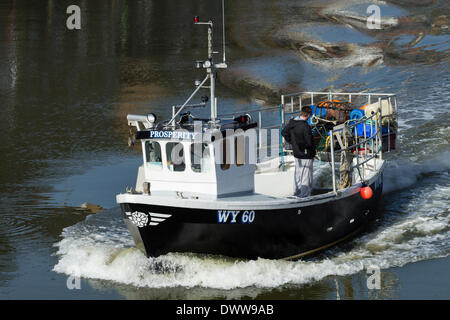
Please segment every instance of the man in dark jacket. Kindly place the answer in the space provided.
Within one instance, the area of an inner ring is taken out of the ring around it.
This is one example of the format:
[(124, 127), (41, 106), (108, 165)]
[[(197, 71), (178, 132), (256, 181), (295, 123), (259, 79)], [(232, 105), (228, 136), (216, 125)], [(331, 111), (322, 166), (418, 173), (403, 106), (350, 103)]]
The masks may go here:
[(292, 147), (295, 159), (294, 195), (298, 197), (305, 197), (310, 196), (311, 192), (313, 173), (313, 162), (316, 151), (311, 128), (307, 122), (312, 113), (311, 107), (303, 107), (300, 113), (300, 115), (293, 119), (291, 119), (282, 131), (282, 135), (285, 139)]

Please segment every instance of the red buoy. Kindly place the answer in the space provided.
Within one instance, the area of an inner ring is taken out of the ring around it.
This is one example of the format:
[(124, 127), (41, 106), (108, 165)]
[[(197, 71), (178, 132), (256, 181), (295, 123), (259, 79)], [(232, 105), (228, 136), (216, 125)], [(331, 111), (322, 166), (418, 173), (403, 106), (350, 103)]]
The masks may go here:
[(373, 193), (373, 192), (370, 186), (367, 186), (360, 189), (360, 194), (363, 199), (370, 199), (372, 197)]
[(199, 22), (199, 16), (194, 16), (194, 22), (197, 23)]

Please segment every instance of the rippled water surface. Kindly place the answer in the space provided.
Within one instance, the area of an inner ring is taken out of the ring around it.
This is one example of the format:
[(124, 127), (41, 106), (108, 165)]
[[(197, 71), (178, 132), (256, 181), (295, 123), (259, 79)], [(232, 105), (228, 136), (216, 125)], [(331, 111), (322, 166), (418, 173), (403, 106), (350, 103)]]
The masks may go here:
[[(230, 68), (219, 75), (218, 92), (221, 111), (277, 105), (280, 93), (304, 90), (384, 91), (398, 93), (400, 113), (399, 149), (385, 157), (390, 161), (385, 173), (383, 219), (364, 235), (313, 258), (294, 262), (261, 259), (250, 261), (205, 255), (173, 254), (148, 259), (135, 248), (115, 202), (115, 194), (134, 184), (141, 150), (127, 148), (128, 129), (125, 117), (127, 113), (155, 112), (162, 120), (171, 114), (171, 105), (182, 103), (191, 93), (194, 80), (202, 76), (192, 62), (205, 57), (206, 32), (191, 22), (194, 14), (221, 24), (220, 1), (54, 1), (5, 0), (0, 3), (0, 95), (2, 110), (0, 125), (2, 164), (0, 168), (0, 298), (21, 298), (208, 299), (215, 298), (296, 299), (449, 298), (450, 236), (449, 217), (450, 171), (450, 103), (447, 97), (450, 90), (449, 54), (450, 46), (450, 9), (447, 1), (385, 1), (379, 3), (384, 24), (381, 30), (369, 30), (357, 17), (366, 17), (367, 1), (227, 1), (227, 58)], [(82, 29), (69, 31), (66, 27), (66, 7), (74, 2), (81, 6)], [(381, 290), (368, 290), (366, 269), (370, 266), (381, 267)], [(81, 274), (81, 290), (69, 290), (66, 285), (68, 275)], [(103, 210), (95, 214), (79, 206), (86, 202), (101, 206)], [(218, 31), (217, 44), (222, 44)]]

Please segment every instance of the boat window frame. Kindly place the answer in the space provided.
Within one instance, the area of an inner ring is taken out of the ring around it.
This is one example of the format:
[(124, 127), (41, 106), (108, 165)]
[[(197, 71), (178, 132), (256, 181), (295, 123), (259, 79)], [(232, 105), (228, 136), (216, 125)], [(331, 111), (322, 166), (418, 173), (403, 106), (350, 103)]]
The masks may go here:
[[(208, 143), (204, 142), (192, 142), (189, 144), (190, 158), (190, 170), (195, 173), (199, 173), (199, 174), (203, 173), (205, 174), (211, 172), (212, 168), (212, 163), (211, 165), (212, 157), (212, 145)], [(195, 164), (194, 161), (193, 154), (194, 156), (193, 150), (194, 149), (196, 144), (201, 144), (203, 148), (202, 152), (201, 163), (199, 164)], [(194, 167), (196, 165), (200, 165), (200, 171), (195, 170)], [(205, 159), (207, 164), (208, 165), (204, 166), (202, 160)], [(206, 149), (208, 153), (208, 157), (205, 157), (205, 151)], [(203, 170), (204, 167), (206, 167), (206, 170)]]
[[(229, 146), (230, 142), (227, 140), (231, 138), (225, 138), (220, 140), (219, 148), (221, 148), (222, 156), (221, 154), (222, 162), (220, 166), (223, 171), (227, 170), (231, 168), (231, 163), (238, 167), (244, 166), (247, 159), (246, 142), (246, 137), (243, 135), (235, 135), (232, 139), (233, 139), (232, 143), (234, 144), (234, 154), (231, 153), (231, 146)], [(239, 143), (238, 145), (238, 139), (242, 139), (243, 144)], [(232, 155), (234, 159), (230, 159)], [(237, 152), (241, 150), (243, 152)], [(238, 146), (240, 147), (238, 150)]]
[[(173, 173), (178, 172), (185, 172), (186, 170), (187, 164), (184, 144), (180, 141), (181, 142), (175, 141), (169, 141), (165, 143), (165, 161), (166, 167), (168, 171)], [(169, 145), (172, 145), (170, 144), (177, 145), (181, 145), (182, 156), (183, 160), (180, 164), (172, 164), (172, 152), (173, 148), (171, 148), (170, 153), (170, 160), (169, 159)], [(183, 166), (184, 164), (184, 168), (181, 170), (175, 170), (175, 166)], [(174, 169), (171, 169), (171, 165), (172, 167)], [(171, 162), (170, 164), (169, 161)]]
[(227, 145), (229, 144), (227, 140), (227, 138), (222, 138), (219, 143), (219, 147), (221, 150), (221, 158), (220, 169), (224, 171), (230, 169), (231, 165), (231, 161), (226, 162), (228, 161), (226, 160), (231, 160), (230, 157), (229, 152), (226, 152), (231, 148)]
[[(246, 160), (246, 155), (247, 157), (246, 150), (246, 139), (245, 135), (237, 135), (236, 134), (234, 143), (235, 145), (235, 153), (234, 151), (235, 157), (235, 165), (238, 167), (242, 166), (245, 164)], [(243, 143), (242, 146), (240, 142), (238, 145), (238, 139), (242, 139)], [(240, 147), (238, 150), (238, 146)], [(242, 152), (238, 152), (238, 151), (242, 151)]]
[[(144, 148), (145, 162), (147, 168), (151, 171), (159, 172), (164, 170), (163, 157), (163, 150), (162, 145), (160, 142), (153, 140), (146, 140), (144, 144)], [(160, 161), (149, 161), (149, 157), (150, 155), (148, 151), (148, 147), (151, 143), (155, 143), (159, 148), (159, 155)]]

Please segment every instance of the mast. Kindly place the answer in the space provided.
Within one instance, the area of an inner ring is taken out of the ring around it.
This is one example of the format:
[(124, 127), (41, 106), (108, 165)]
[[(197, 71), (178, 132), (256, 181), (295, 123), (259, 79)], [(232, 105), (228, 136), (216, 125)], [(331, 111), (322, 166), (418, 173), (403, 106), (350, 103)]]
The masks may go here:
[[(213, 21), (203, 22), (199, 22), (199, 16), (194, 16), (194, 23), (197, 25), (208, 25), (208, 56), (207, 60), (203, 61), (196, 61), (196, 68), (205, 68), (207, 73), (205, 79), (201, 82), (198, 80), (196, 80), (196, 84), (197, 88), (179, 109), (176, 113), (174, 106), (172, 118), (168, 123), (169, 126), (174, 126), (175, 119), (180, 113), (187, 105), (187, 104), (198, 91), (202, 88), (209, 88), (207, 87), (203, 87), (204, 84), (209, 78), (210, 82), (209, 90), (210, 88), (210, 118), (212, 123), (216, 123), (217, 113), (217, 99), (215, 95), (215, 87), (216, 69), (223, 68), (227, 68), (225, 57), (225, 28), (223, 34), (223, 62), (214, 65), (214, 59), (213, 54), (220, 53), (213, 50)], [(222, 0), (223, 25), (223, 29), (225, 25), (224, 18), (224, 4)]]
[(215, 95), (215, 87), (216, 69), (221, 68), (227, 68), (225, 53), (225, 26), (224, 5), (224, 1), (222, 0), (223, 27), (223, 63), (214, 64), (214, 58), (213, 54), (220, 53), (213, 50), (213, 26), (214, 26), (212, 21), (204, 22), (200, 22), (198, 16), (194, 16), (194, 23), (197, 25), (208, 25), (208, 59), (202, 63), (197, 61), (197, 68), (201, 67), (206, 68), (207, 76), (210, 80), (210, 118), (212, 123), (216, 123), (217, 111), (217, 99)]
[[(214, 67), (213, 52), (214, 54), (213, 47), (213, 25), (212, 21), (209, 21), (208, 30), (208, 58), (209, 64), (205, 67), (207, 67), (207, 74), (209, 75), (210, 81), (210, 99), (211, 113), (210, 117), (212, 122), (215, 123), (217, 111), (216, 107), (215, 88), (215, 80)], [(208, 69), (208, 65), (210, 66)]]
[[(199, 18), (197, 15), (194, 19), (195, 24), (200, 25), (208, 25), (208, 59), (202, 63), (203, 68), (206, 68), (207, 76), (210, 80), (210, 117), (213, 124), (216, 120), (217, 110), (215, 94), (215, 70), (216, 66), (214, 64), (214, 59), (213, 54), (218, 52), (213, 52), (213, 25), (212, 21), (204, 22), (199, 22)], [(197, 62), (197, 68), (199, 65)]]

